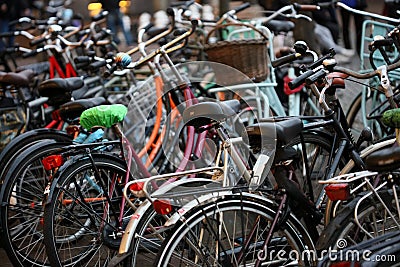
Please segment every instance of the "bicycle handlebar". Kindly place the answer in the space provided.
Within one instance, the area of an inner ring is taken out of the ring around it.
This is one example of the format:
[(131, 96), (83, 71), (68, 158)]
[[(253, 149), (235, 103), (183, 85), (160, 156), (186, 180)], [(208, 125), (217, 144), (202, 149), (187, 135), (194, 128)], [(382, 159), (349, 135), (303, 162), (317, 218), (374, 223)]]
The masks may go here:
[(30, 46), (35, 46), (46, 41), (47, 39), (48, 41), (48, 37), (46, 36), (44, 37), (43, 37), (36, 39), (32, 40), (29, 42)]
[(373, 18), (382, 20), (395, 23), (398, 24), (400, 23), (400, 19), (396, 19), (389, 17), (364, 11), (358, 10), (350, 7), (340, 2), (332, 1), (337, 3), (335, 5), (353, 13), (360, 14), (358, 15), (368, 16)]
[[(380, 74), (380, 69), (374, 70), (367, 73), (360, 73), (347, 68), (337, 66), (335, 67), (334, 67), (333, 71), (338, 72), (340, 72), (348, 75), (354, 78), (363, 79), (367, 79), (371, 78)], [(387, 71), (389, 72), (394, 70), (400, 67), (400, 61), (398, 61), (392, 64), (388, 65), (387, 66)]]
[[(123, 67), (130, 69), (136, 68), (145, 63), (151, 60), (159, 54), (164, 53), (168, 53), (171, 51), (175, 51), (177, 47), (181, 46), (176, 44), (182, 41), (187, 39), (196, 29), (198, 22), (197, 20), (192, 20), (191, 22), (192, 26), (190, 30), (177, 37), (166, 44), (155, 50), (146, 56), (135, 62), (133, 62), (126, 66), (124, 65)], [(107, 71), (106, 70), (107, 76), (118, 68), (115, 64), (112, 68)], [(174, 47), (172, 46), (177, 45)], [(128, 53), (125, 54), (129, 55)]]
[(303, 55), (299, 53), (293, 53), (291, 54), (277, 58), (277, 59), (272, 61), (271, 63), (274, 68), (285, 64), (288, 63), (295, 61), (297, 59), (301, 58)]
[(196, 20), (192, 20), (192, 26), (190, 30), (179, 36), (168, 43), (162, 46), (161, 48), (154, 51), (152, 53), (135, 63), (133, 67), (137, 67), (146, 62), (154, 58), (157, 54), (161, 53), (169, 48), (182, 41), (189, 37), (195, 30), (198, 24), (198, 21)]
[(314, 74), (314, 71), (312, 70), (308, 70), (297, 77), (288, 83), (289, 88), (292, 89), (296, 88), (302, 84), (308, 77)]
[(293, 3), (293, 8), (297, 11), (316, 11), (320, 10), (321, 7), (318, 5), (306, 5), (308, 4), (304, 5), (304, 4)]
[[(167, 11), (167, 13), (170, 18), (170, 24), (167, 30), (155, 36), (148, 40), (143, 43), (145, 46), (149, 45), (153, 43), (170, 34), (174, 30), (175, 26), (175, 16), (174, 11), (172, 8), (168, 8)], [(129, 54), (127, 55), (131, 55), (135, 53), (140, 50), (139, 46), (137, 46), (125, 53)]]
[(245, 3), (233, 9), (233, 13), (234, 12), (232, 15), (236, 14), (250, 7), (252, 5), (248, 2)]

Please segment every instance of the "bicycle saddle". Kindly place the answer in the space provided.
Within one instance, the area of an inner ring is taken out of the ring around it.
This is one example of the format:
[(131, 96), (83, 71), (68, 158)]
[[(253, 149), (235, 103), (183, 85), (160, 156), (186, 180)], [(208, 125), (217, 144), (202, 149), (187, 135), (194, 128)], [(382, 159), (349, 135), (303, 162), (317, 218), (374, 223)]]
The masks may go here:
[(237, 99), (220, 102), (205, 102), (196, 104), (188, 107), (184, 110), (183, 115), (183, 120), (185, 124), (189, 126), (193, 126), (197, 128), (208, 125), (214, 122), (221, 122), (230, 117), (235, 115), (239, 112), (240, 108), (240, 103)]
[(262, 22), (262, 26), (263, 26), (267, 27), (270, 31), (275, 32), (288, 32), (293, 30), (295, 26), (295, 24), (291, 21), (272, 20), (266, 22)]
[(16, 73), (18, 72), (1, 72), (0, 70), (0, 83), (2, 83), (19, 86), (28, 86), (30, 82), (34, 77), (35, 73), (31, 70), (28, 69), (23, 71)]
[(40, 96), (52, 98), (50, 97), (57, 97), (61, 95), (65, 95), (66, 93), (70, 93), (75, 90), (82, 88), (84, 84), (83, 80), (79, 77), (74, 77), (70, 78), (55, 78), (44, 81), (39, 85), (38, 90)]
[(383, 149), (374, 152), (367, 156), (365, 160), (366, 168), (367, 170), (372, 171), (392, 171), (396, 169), (400, 168), (400, 147), (391, 147)]
[(105, 103), (107, 101), (102, 97), (97, 97), (93, 98), (77, 100), (70, 102), (64, 104), (59, 108), (58, 113), (62, 120), (67, 121), (71, 121), (81, 116), (82, 112), (88, 109)]
[(249, 139), (249, 143), (251, 147), (262, 147), (262, 141), (269, 143), (275, 140), (280, 143), (287, 144), (297, 136), (299, 135), (303, 128), (303, 123), (301, 119), (297, 118), (290, 118), (285, 120), (279, 121), (274, 121), (262, 122), (246, 127), (246, 132)]
[(122, 122), (127, 113), (127, 107), (121, 104), (115, 104), (111, 105), (102, 105), (90, 108), (81, 113), (80, 119), (80, 123), (82, 127), (88, 130), (96, 126), (99, 126), (109, 128), (117, 123)]

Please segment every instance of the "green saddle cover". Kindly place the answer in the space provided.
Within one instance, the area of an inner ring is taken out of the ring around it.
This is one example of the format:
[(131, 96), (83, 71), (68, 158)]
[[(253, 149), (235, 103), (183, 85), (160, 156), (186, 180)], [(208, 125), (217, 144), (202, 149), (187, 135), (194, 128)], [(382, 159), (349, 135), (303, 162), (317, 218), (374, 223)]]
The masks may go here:
[(392, 109), (385, 111), (382, 117), (382, 121), (386, 126), (396, 128), (400, 128), (400, 108), (395, 108), (397, 109)]
[(85, 129), (89, 130), (95, 126), (100, 126), (108, 128), (117, 123), (123, 121), (123, 120), (127, 113), (127, 107), (121, 104), (115, 104), (111, 105), (102, 105), (91, 108), (86, 110), (81, 114), (80, 121), (80, 125)]

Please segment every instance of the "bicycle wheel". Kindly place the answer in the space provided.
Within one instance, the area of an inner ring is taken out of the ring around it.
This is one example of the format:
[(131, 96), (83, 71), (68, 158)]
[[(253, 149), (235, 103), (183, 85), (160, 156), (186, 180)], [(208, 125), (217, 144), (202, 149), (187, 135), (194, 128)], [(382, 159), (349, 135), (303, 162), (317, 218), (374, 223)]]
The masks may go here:
[[(371, 196), (361, 201), (360, 205), (357, 212), (357, 217), (361, 227), (355, 222), (355, 207), (360, 200), (362, 195), (356, 198), (346, 205), (341, 211), (330, 223), (321, 235), (321, 236), (317, 243), (318, 249), (343, 249), (374, 237), (380, 236), (390, 231), (398, 231), (400, 223), (399, 212), (393, 189), (386, 189), (383, 191), (379, 191), (378, 193), (384, 204), (388, 207), (391, 212), (391, 215), (387, 212), (382, 203), (376, 197)], [(400, 192), (397, 187), (397, 195)]]
[[(44, 234), (44, 241), (51, 266), (73, 266), (81, 264), (88, 266), (105, 266), (118, 250), (122, 227), (119, 218), (121, 211), (122, 190), (126, 176), (126, 166), (124, 162), (114, 156), (103, 154), (93, 154), (94, 166), (89, 157), (85, 156), (72, 160), (65, 164), (57, 177), (53, 181), (44, 211), (44, 226), (46, 230)], [(126, 210), (122, 218), (126, 217), (130, 210)]]
[(40, 141), (48, 139), (49, 140), (54, 140), (62, 142), (72, 142), (72, 137), (67, 134), (67, 133), (50, 129), (37, 129), (22, 134), (13, 139), (3, 150), (0, 155), (0, 178), (2, 182), (6, 173), (14, 159), (23, 151), (34, 144)]
[[(289, 255), (301, 255), (302, 251), (312, 250), (313, 246), (311, 241), (305, 230), (297, 220), (290, 216), (287, 220), (281, 221), (273, 233), (272, 237), (265, 250), (263, 245), (276, 213), (270, 202), (262, 202), (258, 199), (249, 196), (237, 195), (231, 195), (219, 199), (214, 202), (199, 206), (187, 214), (171, 229), (171, 234), (165, 240), (156, 258), (155, 266), (235, 266), (247, 264), (253, 265), (259, 258), (263, 265), (281, 266), (295, 262), (301, 266), (309, 266), (313, 263), (308, 259), (294, 258)], [(240, 256), (242, 261), (237, 262)]]
[(130, 251), (129, 250), (130, 257), (125, 260), (124, 266), (150, 266), (153, 264), (162, 243), (162, 240), (168, 235), (169, 231), (163, 225), (165, 221), (164, 217), (156, 213), (151, 205), (142, 216), (140, 219), (140, 221), (135, 229), (135, 235), (129, 247)]
[[(298, 160), (298, 167), (296, 171), (296, 175), (300, 188), (313, 202), (322, 201), (320, 198), (323, 186), (317, 182), (326, 178), (327, 171), (331, 163), (330, 161), (332, 156), (332, 147), (333, 138), (329, 139), (327, 134), (322, 132), (302, 132), (304, 143), (305, 152), (301, 143), (301, 137), (299, 136), (292, 140), (286, 147), (291, 147), (296, 151)], [(339, 169), (345, 165), (346, 159), (344, 158), (340, 160)]]
[[(372, 113), (371, 112), (382, 103), (387, 102), (386, 97), (384, 94), (376, 90), (375, 90), (368, 96), (364, 95), (363, 92), (360, 92), (353, 101), (348, 111), (346, 116), (351, 130), (356, 141), (358, 139), (362, 130), (367, 126), (371, 129), (374, 134), (374, 141), (379, 140), (388, 135), (392, 132), (380, 121), (379, 115), (383, 114), (384, 111), (390, 108), (388, 103), (382, 106)], [(369, 114), (371, 114), (371, 117), (372, 118), (368, 118)]]
[(41, 161), (45, 156), (68, 144), (47, 140), (38, 143), (29, 148), (19, 155), (14, 161), (6, 175), (0, 196), (0, 199), (3, 204), (0, 212), (0, 216), (2, 232), (2, 239), (4, 243), (4, 247), (8, 255), (14, 266), (50, 266), (45, 251), (43, 240), (43, 208), (42, 203), (44, 190), (49, 181), (50, 173), (45, 171), (42, 165)]

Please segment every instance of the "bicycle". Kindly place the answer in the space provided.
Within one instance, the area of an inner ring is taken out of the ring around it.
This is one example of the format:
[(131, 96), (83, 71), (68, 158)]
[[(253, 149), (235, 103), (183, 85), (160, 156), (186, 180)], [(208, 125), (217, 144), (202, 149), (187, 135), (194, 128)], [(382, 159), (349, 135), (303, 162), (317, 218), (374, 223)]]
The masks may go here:
[[(343, 239), (350, 244), (356, 244), (366, 239), (379, 236), (387, 231), (392, 231), (399, 227), (398, 218), (398, 200), (397, 193), (398, 189), (397, 182), (397, 174), (398, 164), (395, 162), (399, 152), (398, 141), (396, 141), (395, 145), (391, 147), (378, 150), (370, 154), (366, 159), (366, 167), (368, 171), (352, 173), (335, 177), (323, 182), (329, 185), (325, 188), (333, 204), (333, 210), (337, 214), (324, 231), (318, 243), (319, 248), (335, 247), (335, 240)], [(392, 109), (382, 115), (387, 126), (398, 128), (398, 123), (397, 115), (400, 109)], [(333, 226), (337, 232), (332, 231)], [(340, 230), (338, 231), (338, 225), (340, 225)]]
[[(52, 198), (57, 196), (62, 190), (68, 190), (68, 186), (74, 177), (70, 175), (66, 176), (65, 172), (60, 170), (58, 176), (54, 177), (50, 191), (49, 199), (46, 203), (45, 210), (45, 223), (53, 232), (45, 233), (45, 238), (46, 248), (50, 261), (52, 265), (67, 264), (70, 257), (63, 258), (63, 254), (61, 254), (62, 249), (67, 246), (72, 244), (65, 238), (65, 244), (58, 243), (56, 235), (60, 229), (61, 225), (57, 221), (53, 222), (54, 216), (52, 215), (55, 211), (62, 219), (62, 205), (59, 201), (53, 202)], [(142, 172), (141, 177), (151, 176), (150, 175), (146, 168), (142, 163), (142, 162), (133, 151), (129, 147), (129, 150), (125, 150), (125, 153), (133, 153), (130, 157), (127, 156), (128, 167), (127, 176), (129, 176), (129, 168), (138, 168), (139, 172)], [(79, 164), (82, 160), (87, 159), (87, 154), (83, 153), (81, 157), (75, 158), (61, 170), (68, 170), (72, 173), (80, 172), (81, 168), (77, 169), (75, 168), (75, 164)], [(106, 223), (112, 232), (119, 236), (122, 228), (123, 221), (121, 216), (119, 219), (115, 219), (119, 226), (119, 228), (108, 223)], [(85, 118), (85, 112), (81, 117), (81, 123), (84, 127), (89, 128), (93, 126), (92, 122), (84, 124)], [(97, 161), (95, 160), (84, 168), (92, 168), (96, 169)], [(152, 53), (146, 58), (141, 60), (137, 65), (141, 64), (150, 58), (154, 57), (156, 53)], [(193, 144), (186, 146), (191, 149), (185, 149), (185, 155), (193, 148)], [(86, 114), (89, 116), (97, 116), (89, 109)], [(190, 34), (190, 31), (179, 37), (181, 40)], [(80, 249), (78, 248), (72, 247), (70, 252), (74, 253)], [(67, 188), (55, 186), (60, 183), (66, 184)], [(189, 131), (187, 140), (191, 140), (193, 137)], [(80, 200), (79, 206), (80, 205), (86, 202), (86, 198)], [(93, 216), (98, 219), (98, 216), (94, 214), (86, 214), (90, 217)], [(134, 160), (134, 164), (130, 166), (131, 162), (131, 156)], [(112, 244), (106, 243), (113, 249), (115, 249)], [(127, 141), (126, 139), (122, 139), (124, 144), (126, 145)], [(191, 157), (187, 157), (183, 160), (185, 164), (189, 164), (184, 161)], [(98, 229), (92, 234), (100, 233)], [(113, 211), (113, 214), (118, 214), (118, 211)], [(184, 88), (182, 84), (179, 84), (180, 88)], [(98, 119), (95, 119), (94, 123), (98, 123)], [(118, 196), (115, 200), (117, 202), (119, 202)], [(117, 136), (121, 136), (121, 133), (117, 133)], [(72, 202), (64, 202), (68, 205)], [(90, 201), (86, 204), (92, 205)], [(123, 209), (120, 214), (124, 214)], [(90, 254), (85, 256), (90, 258)], [(69, 194), (65, 191), (66, 196)], [(112, 197), (110, 201), (114, 201)], [(119, 243), (118, 239), (115, 243)], [(169, 44), (174, 46), (174, 43)], [(197, 151), (200, 148), (196, 147)], [(183, 166), (181, 163), (179, 167)], [(123, 201), (121, 206), (123, 208)], [(186, 93), (190, 95), (190, 92)], [(195, 102), (195, 99), (191, 100)], [(104, 189), (103, 192), (107, 192)], [(82, 258), (78, 260), (84, 260)], [(99, 111), (101, 114), (101, 109)], [(57, 205), (61, 204), (61, 206)]]

